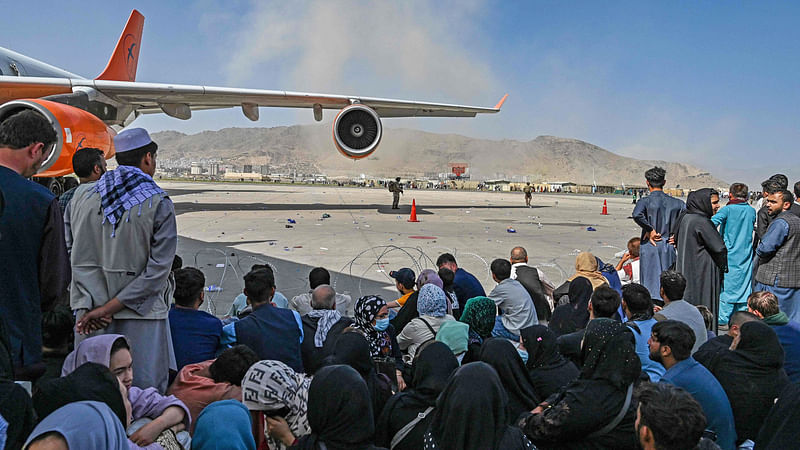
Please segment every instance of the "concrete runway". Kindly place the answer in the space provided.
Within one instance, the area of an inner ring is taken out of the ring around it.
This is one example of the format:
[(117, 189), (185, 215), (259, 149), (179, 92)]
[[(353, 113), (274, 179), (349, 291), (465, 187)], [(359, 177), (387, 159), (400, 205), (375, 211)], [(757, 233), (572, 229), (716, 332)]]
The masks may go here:
[[(477, 276), (488, 293), (494, 286), (487, 266), (496, 258), (508, 258), (511, 248), (520, 244), (528, 250), (530, 263), (543, 269), (554, 283), (559, 284), (573, 272), (575, 255), (580, 251), (590, 251), (606, 262), (617, 263), (614, 254), (624, 249), (628, 239), (639, 235), (639, 229), (629, 217), (633, 208), (631, 197), (545, 194), (534, 194), (532, 208), (525, 207), (523, 193), (408, 190), (401, 199), (401, 210), (391, 210), (391, 194), (385, 189), (344, 188), (329, 186), (290, 186), (282, 185), (161, 182), (175, 204), (179, 236), (178, 251), (186, 266), (196, 266), (205, 273), (207, 285), (221, 286), (221, 292), (207, 292), (205, 308), (221, 317), (243, 286), (242, 276), (256, 263), (270, 263), (275, 270), (278, 290), (288, 298), (308, 290), (308, 273), (313, 267), (322, 266), (330, 270), (335, 290), (357, 297), (368, 294), (382, 294), (387, 300), (396, 297), (393, 280), (388, 276), (389, 271), (410, 266), (416, 273), (425, 268), (432, 268), (439, 253), (454, 253), (460, 266)], [(419, 223), (408, 223), (411, 199), (416, 199)], [(604, 198), (608, 200), (609, 216), (600, 215)], [(517, 232), (508, 233), (509, 226)]]

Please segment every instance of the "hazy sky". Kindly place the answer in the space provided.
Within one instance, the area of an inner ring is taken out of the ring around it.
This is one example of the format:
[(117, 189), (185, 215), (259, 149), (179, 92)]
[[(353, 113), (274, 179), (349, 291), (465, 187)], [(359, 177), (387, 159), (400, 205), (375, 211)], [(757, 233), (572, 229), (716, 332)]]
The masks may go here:
[[(800, 179), (800, 29), (800, 2), (619, 2), (401, 1), (202, 1), (192, 2), (136, 1), (136, 6), (146, 17), (137, 80), (363, 95), (491, 106), (505, 93), (511, 94), (501, 114), (470, 119), (386, 119), (386, 128), (405, 127), (485, 138), (529, 140), (543, 134), (578, 138), (627, 156), (689, 162), (729, 181), (742, 180), (753, 185), (775, 171), (787, 172), (792, 181)], [(15, 1), (4, 4), (0, 22), (0, 45), (88, 77), (94, 77), (103, 69), (131, 10), (111, 2)], [(190, 133), (233, 126), (272, 126), (314, 122), (311, 111), (262, 109), (260, 122), (250, 122), (237, 110), (195, 113), (189, 122), (158, 115), (138, 119), (136, 124), (154, 131), (172, 129)]]

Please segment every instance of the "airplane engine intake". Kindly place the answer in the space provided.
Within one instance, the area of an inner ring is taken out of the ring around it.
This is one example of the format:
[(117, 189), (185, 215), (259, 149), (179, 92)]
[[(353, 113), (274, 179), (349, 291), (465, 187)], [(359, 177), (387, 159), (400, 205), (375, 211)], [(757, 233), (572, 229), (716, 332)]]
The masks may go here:
[(106, 160), (114, 156), (113, 138), (117, 133), (91, 113), (75, 107), (42, 99), (24, 99), (11, 101), (0, 105), (0, 121), (14, 114), (24, 110), (33, 110), (43, 115), (51, 124), (56, 132), (57, 138), (55, 147), (48, 159), (44, 161), (36, 177), (59, 177), (73, 173), (72, 157), (77, 150), (88, 147), (98, 148), (104, 152)]
[(354, 159), (360, 159), (368, 156), (375, 151), (382, 137), (382, 126), (379, 115), (372, 109), (362, 104), (353, 104), (342, 109), (337, 116), (333, 124), (333, 137), (337, 148), (344, 156)]

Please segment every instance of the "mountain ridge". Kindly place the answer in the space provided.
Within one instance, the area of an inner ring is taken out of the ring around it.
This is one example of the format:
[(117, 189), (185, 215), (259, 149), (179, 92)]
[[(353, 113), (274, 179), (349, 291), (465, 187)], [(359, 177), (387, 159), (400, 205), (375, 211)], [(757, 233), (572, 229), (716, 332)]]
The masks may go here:
[(170, 130), (153, 133), (153, 138), (159, 145), (159, 156), (170, 160), (197, 161), (216, 159), (226, 164), (241, 165), (247, 164), (281, 166), (302, 162), (330, 176), (367, 174), (384, 177), (418, 175), (449, 171), (448, 163), (467, 162), (473, 179), (506, 178), (514, 176), (528, 176), (531, 181), (571, 181), (579, 184), (644, 185), (644, 171), (657, 164), (667, 169), (667, 187), (697, 188), (704, 187), (726, 187), (727, 183), (701, 169), (685, 163), (659, 160), (641, 160), (620, 155), (596, 145), (577, 139), (545, 135), (526, 141), (508, 139), (496, 140), (473, 138), (457, 134), (442, 134), (403, 128), (385, 128), (381, 144), (370, 157), (357, 161), (344, 158), (335, 150), (329, 126), (313, 124), (258, 128), (227, 128), (190, 134)]

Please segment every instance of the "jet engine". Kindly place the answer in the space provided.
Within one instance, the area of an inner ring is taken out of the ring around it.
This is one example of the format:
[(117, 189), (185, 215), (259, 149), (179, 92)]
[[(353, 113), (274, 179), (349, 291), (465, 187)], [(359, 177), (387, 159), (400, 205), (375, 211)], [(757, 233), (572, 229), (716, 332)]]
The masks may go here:
[(48, 159), (43, 163), (40, 170), (35, 176), (39, 178), (52, 177), (60, 177), (73, 173), (72, 164), (72, 156), (79, 149), (89, 147), (97, 148), (103, 151), (107, 160), (114, 155), (113, 138), (117, 133), (93, 114), (75, 107), (42, 99), (23, 99), (10, 101), (0, 105), (0, 121), (13, 114), (25, 110), (33, 110), (39, 112), (49, 121), (56, 132), (57, 140), (55, 147)]
[(342, 109), (338, 114), (333, 123), (333, 135), (335, 144), (340, 153), (351, 159), (360, 159), (368, 156), (375, 151), (382, 137), (382, 126), (379, 115), (372, 109), (362, 104), (353, 104)]

